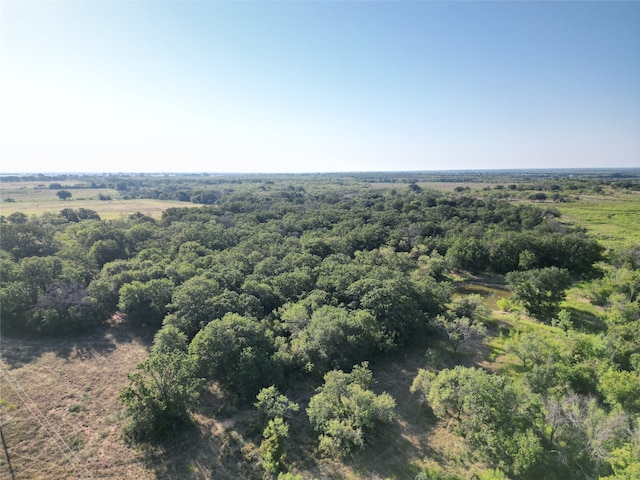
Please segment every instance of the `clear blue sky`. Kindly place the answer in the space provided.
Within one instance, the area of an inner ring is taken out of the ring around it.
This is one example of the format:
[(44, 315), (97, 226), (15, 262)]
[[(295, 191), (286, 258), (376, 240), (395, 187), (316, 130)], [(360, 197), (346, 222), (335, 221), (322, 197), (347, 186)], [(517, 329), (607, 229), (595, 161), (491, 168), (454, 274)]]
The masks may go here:
[(291, 172), (524, 168), (640, 167), (640, 2), (198, 2), (114, 1), (54, 2), (6, 1), (0, 4), (0, 172), (103, 171)]

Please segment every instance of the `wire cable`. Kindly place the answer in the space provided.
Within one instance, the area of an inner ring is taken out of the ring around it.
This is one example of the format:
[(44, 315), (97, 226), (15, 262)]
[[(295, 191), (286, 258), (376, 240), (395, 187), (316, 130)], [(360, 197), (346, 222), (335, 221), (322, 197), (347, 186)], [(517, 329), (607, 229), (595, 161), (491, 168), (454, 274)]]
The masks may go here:
[(26, 392), (22, 386), (5, 365), (4, 362), (0, 361), (1, 368), (0, 373), (21, 401), (33, 416), (44, 431), (53, 441), (56, 446), (71, 465), (80, 478), (89, 478), (94, 479), (93, 475), (83, 466), (81, 461), (47, 418), (40, 410)]

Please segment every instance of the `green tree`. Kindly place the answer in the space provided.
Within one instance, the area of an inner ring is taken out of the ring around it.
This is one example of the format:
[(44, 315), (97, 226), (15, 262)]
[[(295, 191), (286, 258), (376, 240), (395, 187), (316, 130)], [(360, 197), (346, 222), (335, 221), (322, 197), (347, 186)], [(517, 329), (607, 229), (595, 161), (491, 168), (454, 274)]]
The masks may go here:
[(136, 442), (147, 441), (173, 434), (176, 430), (190, 424), (192, 413), (205, 386), (205, 380), (197, 376), (197, 366), (193, 358), (183, 352), (173, 351), (166, 353), (152, 353), (145, 361), (138, 365), (138, 371), (129, 375), (130, 383), (122, 391), (120, 397), (125, 409), (125, 416), (129, 419), (122, 429), (126, 439)]
[(55, 282), (62, 272), (63, 263), (59, 258), (50, 256), (44, 257), (34, 256), (21, 259), (18, 263), (18, 267), (16, 270), (16, 275), (17, 279), (22, 281), (29, 285), (29, 289), (36, 292), (42, 292), (50, 285)]
[(92, 219), (95, 220), (101, 220), (98, 214), (96, 211), (84, 208), (81, 208), (77, 210), (73, 210), (72, 208), (66, 208), (60, 211), (60, 216), (64, 217), (70, 222), (79, 222), (82, 220)]
[(640, 342), (638, 342), (638, 333), (640, 330), (640, 301), (629, 301), (625, 298), (621, 298), (623, 294), (614, 294), (609, 297), (609, 304), (606, 310), (605, 319), (607, 326), (606, 341), (614, 359), (618, 364), (625, 368), (631, 367), (631, 357), (640, 353)]
[(544, 363), (549, 357), (555, 355), (548, 342), (539, 334), (532, 332), (518, 332), (508, 339), (506, 347), (507, 352), (513, 354), (521, 360), (524, 368), (529, 368), (533, 365), (539, 365)]
[(488, 253), (487, 248), (482, 240), (471, 236), (460, 235), (456, 237), (451, 246), (447, 251), (446, 258), (451, 265), (460, 269), (468, 270), (474, 273), (478, 273), (487, 269), (488, 263)]
[(281, 394), (273, 384), (272, 386), (261, 389), (256, 398), (255, 408), (257, 408), (262, 421), (264, 422), (280, 417), (284, 419), (289, 418), (291, 415), (299, 410), (299, 405), (289, 400), (286, 396)]
[(138, 277), (135, 272), (134, 268), (130, 262), (123, 260), (116, 260), (116, 261), (105, 264), (96, 278), (91, 281), (88, 288), (91, 295), (95, 298), (104, 317), (110, 316), (117, 310), (117, 306), (119, 299), (119, 291), (122, 285), (130, 282)]
[(523, 305), (530, 314), (544, 318), (551, 318), (557, 311), (560, 303), (565, 297), (565, 293), (571, 283), (568, 270), (555, 267), (546, 267), (546, 268), (523, 271), (514, 271), (507, 273), (506, 279), (515, 300)]
[(379, 325), (371, 313), (363, 310), (349, 311), (343, 308), (328, 306), (324, 306), (314, 311), (307, 327), (293, 338), (291, 345), (293, 353), (298, 356), (301, 364), (320, 372), (324, 372), (332, 368), (344, 368), (356, 361), (361, 360), (378, 347), (382, 336)]
[(347, 290), (347, 294), (350, 298), (353, 306), (357, 308), (369, 311), (375, 318), (380, 326), (385, 344), (391, 349), (408, 343), (426, 331), (426, 319), (428, 313), (439, 313), (438, 297), (430, 289), (427, 283), (418, 282), (398, 272), (394, 272), (386, 267), (377, 267), (366, 277), (351, 284)]
[(640, 373), (636, 371), (627, 371), (610, 368), (600, 376), (600, 383), (598, 389), (604, 397), (606, 402), (613, 406), (620, 405), (626, 413), (635, 414), (640, 413)]
[(326, 257), (318, 269), (318, 275), (316, 287), (329, 293), (340, 302), (348, 303), (350, 299), (346, 292), (350, 285), (351, 285), (366, 275), (366, 266), (355, 264), (349, 256), (342, 254), (333, 254)]
[(30, 311), (34, 304), (35, 299), (27, 284), (22, 282), (10, 282), (0, 288), (0, 314), (2, 330), (4, 334), (23, 332), (29, 331), (28, 324), (30, 317), (31, 319)]
[(218, 282), (204, 276), (196, 276), (188, 280), (174, 290), (171, 304), (168, 308), (173, 310), (172, 314), (166, 319), (166, 323), (170, 323), (178, 328), (191, 338), (200, 330), (216, 317), (216, 313), (220, 313), (213, 299), (222, 292)]
[(454, 316), (459, 318), (466, 317), (473, 323), (486, 320), (490, 315), (491, 312), (484, 302), (481, 296), (477, 294), (473, 294), (471, 295), (464, 295), (453, 300), (449, 306), (449, 310)]
[(552, 320), (552, 325), (562, 329), (567, 332), (573, 327), (573, 323), (571, 319), (571, 312), (566, 309), (561, 309), (558, 314), (557, 317)]
[(324, 384), (318, 389), (318, 393), (311, 398), (307, 410), (307, 414), (314, 428), (319, 434), (319, 450), (330, 455), (344, 456), (350, 453), (354, 447), (364, 447), (365, 434), (375, 428), (377, 423), (389, 423), (395, 419), (395, 401), (387, 392), (377, 395), (369, 388), (374, 380), (366, 362), (359, 366), (355, 366), (350, 374), (337, 370), (329, 371), (324, 377)]
[(491, 375), (480, 369), (458, 366), (452, 369), (445, 369), (436, 374), (424, 370), (420, 370), (412, 385), (411, 390), (423, 396), (437, 417), (447, 420), (454, 419), (470, 444), (494, 467), (498, 467), (512, 475), (523, 475), (534, 467), (540, 459), (543, 451), (541, 442), (534, 430), (537, 419), (535, 403), (517, 390), (514, 384), (506, 378), (496, 374)]
[(262, 457), (264, 469), (271, 475), (275, 475), (281, 467), (284, 459), (285, 441), (289, 433), (289, 425), (280, 417), (276, 417), (269, 421), (263, 432), (264, 439), (261, 443), (259, 450)]
[(104, 266), (105, 264), (119, 259), (124, 257), (124, 250), (120, 244), (115, 240), (110, 238), (97, 240), (92, 246), (89, 251), (89, 255), (93, 258), (96, 264), (100, 267)]
[(152, 353), (169, 353), (173, 351), (183, 352), (186, 353), (188, 348), (188, 341), (186, 335), (173, 325), (165, 325), (155, 334), (152, 349)]
[(538, 261), (536, 255), (532, 252), (528, 250), (524, 250), (519, 254), (518, 261), (518, 269), (526, 271), (537, 267)]
[(219, 382), (222, 387), (246, 400), (254, 398), (259, 389), (272, 382), (275, 374), (271, 358), (274, 352), (274, 345), (264, 326), (254, 319), (243, 317), (237, 314), (229, 313), (220, 320), (213, 320), (194, 337), (189, 347), (189, 351), (195, 358), (200, 371), (205, 378)]
[(72, 196), (71, 192), (70, 192), (66, 190), (59, 190), (56, 194), (59, 198), (60, 199), (64, 201)]
[(614, 473), (605, 477), (600, 477), (600, 480), (637, 480), (640, 476), (640, 443), (637, 439), (635, 442), (629, 442), (612, 451), (607, 459), (611, 466)]
[(14, 212), (7, 216), (7, 221), (11, 224), (17, 225), (26, 224), (28, 221), (28, 217), (25, 213), (21, 212)]
[(482, 338), (486, 333), (486, 327), (480, 323), (473, 323), (468, 317), (460, 317), (449, 315), (438, 315), (434, 321), (435, 325), (438, 329), (444, 335), (451, 347), (454, 354), (456, 353), (459, 346), (463, 343), (475, 338)]
[(445, 271), (447, 267), (447, 262), (444, 257), (437, 250), (433, 250), (429, 255), (421, 255), (418, 259), (418, 271), (421, 276), (428, 275), (439, 281), (443, 280)]
[(153, 279), (144, 283), (136, 280), (130, 283), (123, 285), (120, 289), (120, 297), (118, 305), (121, 311), (127, 314), (129, 320), (135, 323), (153, 325), (160, 325), (167, 312), (167, 306), (171, 301), (174, 285), (171, 280), (165, 278), (163, 279)]
[(290, 336), (296, 337), (307, 328), (311, 319), (308, 307), (303, 301), (300, 301), (295, 303), (288, 303), (279, 309), (281, 325), (286, 334)]
[(54, 239), (55, 229), (48, 225), (42, 225), (29, 222), (22, 224), (11, 224), (3, 223), (1, 227), (0, 244), (1, 249), (11, 254), (15, 260), (27, 257), (36, 256), (46, 256), (55, 254), (59, 246)]

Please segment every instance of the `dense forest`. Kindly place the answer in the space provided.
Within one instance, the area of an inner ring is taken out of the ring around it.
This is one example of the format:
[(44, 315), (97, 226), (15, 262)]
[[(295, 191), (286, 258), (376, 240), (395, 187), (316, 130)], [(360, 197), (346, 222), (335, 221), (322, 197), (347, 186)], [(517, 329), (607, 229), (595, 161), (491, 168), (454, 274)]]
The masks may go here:
[[(4, 338), (76, 336), (118, 322), (154, 333), (148, 356), (130, 375), (120, 394), (123, 438), (133, 448), (159, 444), (194, 428), (196, 412), (214, 397), (221, 416), (243, 411), (245, 436), (252, 438), (253, 452), (245, 457), (245, 478), (313, 478), (304, 468), (304, 457), (322, 457), (350, 463), (397, 422), (397, 398), (379, 387), (372, 364), (420, 351), (424, 361), (404, 395), (420, 403), (418, 415), (446, 429), (465, 448), (455, 461), (425, 462), (392, 478), (568, 479), (640, 479), (640, 246), (632, 242), (609, 249), (583, 228), (564, 220), (557, 205), (579, 201), (585, 195), (639, 194), (638, 172), (512, 173), (190, 176), (66, 176), (6, 177), (12, 181), (37, 181), (54, 192), (108, 188), (124, 199), (148, 198), (180, 200), (186, 206), (167, 208), (159, 219), (138, 213), (104, 220), (97, 211), (69, 204), (58, 212), (32, 215), (16, 212), (1, 217), (0, 318)], [(511, 292), (490, 309), (486, 299), (464, 286), (484, 284)], [(469, 352), (489, 343), (500, 363), (472, 364)], [(565, 303), (571, 288), (597, 313), (585, 317)], [(451, 188), (432, 189), (429, 182), (452, 183)]]

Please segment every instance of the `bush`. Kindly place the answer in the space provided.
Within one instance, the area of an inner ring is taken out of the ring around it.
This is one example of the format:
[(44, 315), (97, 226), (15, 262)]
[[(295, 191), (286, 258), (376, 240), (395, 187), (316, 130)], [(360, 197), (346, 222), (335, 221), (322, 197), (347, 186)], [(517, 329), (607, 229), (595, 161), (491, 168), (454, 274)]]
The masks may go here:
[(191, 357), (181, 352), (173, 351), (169, 353), (153, 353), (142, 363), (138, 365), (138, 371), (128, 375), (130, 382), (122, 391), (120, 397), (126, 410), (125, 415), (129, 420), (122, 429), (127, 441), (138, 442), (148, 441), (172, 434), (178, 429), (188, 425), (191, 420), (191, 412), (196, 405), (200, 395), (204, 389), (205, 380), (196, 376), (196, 364)]
[(395, 401), (387, 392), (377, 395), (368, 388), (374, 380), (366, 362), (361, 365), (354, 367), (351, 373), (345, 373), (339, 370), (330, 371), (324, 377), (325, 382), (319, 389), (318, 393), (310, 400), (307, 413), (314, 428), (320, 434), (319, 450), (324, 453), (337, 456), (345, 456), (351, 452), (354, 447), (364, 448), (365, 433), (372, 430), (379, 423), (389, 423), (395, 419)]
[(281, 467), (284, 454), (284, 442), (288, 436), (289, 428), (288, 424), (279, 416), (269, 421), (263, 432), (264, 439), (259, 448), (263, 461), (263, 465), (266, 471), (271, 474), (275, 474)]
[(265, 423), (278, 417), (287, 418), (299, 410), (299, 405), (291, 401), (284, 395), (280, 394), (277, 388), (273, 385), (269, 387), (261, 389), (256, 398), (257, 400), (255, 406), (258, 410), (261, 420)]

